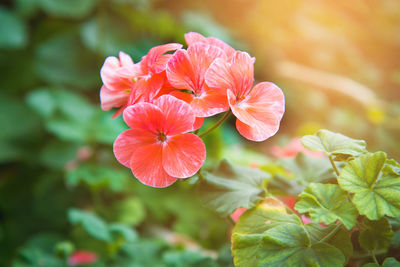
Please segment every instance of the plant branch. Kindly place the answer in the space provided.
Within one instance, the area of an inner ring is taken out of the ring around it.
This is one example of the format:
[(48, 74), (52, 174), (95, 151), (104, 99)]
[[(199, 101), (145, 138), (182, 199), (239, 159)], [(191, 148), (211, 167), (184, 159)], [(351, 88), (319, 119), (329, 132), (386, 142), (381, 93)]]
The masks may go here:
[(376, 264), (379, 265), (379, 263), (376, 258), (375, 251), (373, 250), (372, 249), (371, 254), (373, 259)]
[(339, 176), (340, 173), (339, 172), (337, 168), (331, 155), (329, 155), (329, 159), (337, 176)]
[(205, 136), (221, 125), (229, 116), (231, 114), (231, 110), (229, 110), (229, 112), (228, 110), (220, 120), (216, 122), (216, 124), (209, 129), (202, 133), (198, 135), (201, 138)]

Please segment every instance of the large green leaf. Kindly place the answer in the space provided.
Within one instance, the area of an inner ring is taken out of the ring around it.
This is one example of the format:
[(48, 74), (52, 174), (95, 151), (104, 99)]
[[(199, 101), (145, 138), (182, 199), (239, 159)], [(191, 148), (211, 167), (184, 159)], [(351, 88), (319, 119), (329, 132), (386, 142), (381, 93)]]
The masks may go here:
[(342, 189), (354, 194), (352, 201), (356, 206), (360, 214), (365, 215), (371, 220), (376, 220), (386, 215), (389, 216), (394, 217), (400, 214), (400, 177), (392, 174), (385, 174), (381, 172), (386, 160), (386, 154), (383, 152), (377, 152), (375, 153), (368, 153), (349, 162), (343, 169), (338, 178), (338, 182)]
[(355, 225), (358, 212), (352, 203), (348, 201), (347, 192), (341, 190), (339, 186), (334, 184), (330, 184), (310, 183), (300, 195), (300, 200), (296, 203), (295, 208), (299, 213), (309, 213), (311, 220), (318, 222), (322, 222), (329, 224), (339, 220), (344, 224), (347, 229), (351, 229)]
[(302, 144), (307, 148), (313, 151), (320, 151), (324, 152), (329, 156), (334, 156), (340, 158), (345, 158), (353, 156), (358, 156), (366, 152), (366, 142), (362, 140), (353, 139), (338, 133), (330, 132), (332, 131), (322, 129), (318, 131), (313, 135), (308, 135), (301, 138)]
[(68, 216), (70, 223), (75, 224), (81, 224), (88, 234), (92, 236), (97, 239), (109, 242), (112, 240), (107, 224), (99, 217), (94, 214), (82, 210), (71, 208), (68, 212)]
[(28, 38), (27, 37), (27, 30), (24, 21), (15, 14), (9, 10), (2, 7), (0, 7), (0, 19), (1, 23), (0, 32), (0, 48), (5, 49), (3, 48), (10, 49), (15, 49), (24, 47), (27, 43)]
[(270, 175), (262, 171), (255, 169), (239, 166), (234, 166), (224, 159), (213, 173), (204, 171), (206, 172), (201, 172), (202, 180), (198, 188), (202, 200), (205, 205), (215, 210), (223, 216), (227, 216), (233, 212), (236, 208), (250, 208), (254, 206), (257, 201), (262, 198), (258, 195), (263, 191), (270, 176)]
[(275, 199), (267, 198), (254, 208), (245, 212), (240, 218), (233, 230), (232, 241), (232, 250), (236, 267), (248, 266), (343, 266), (346, 260), (344, 254), (335, 245), (347, 245), (348, 241), (340, 242), (329, 240), (324, 240), (320, 237), (321, 229), (317, 233), (314, 229), (311, 234), (305, 229), (297, 215), (293, 214), (286, 214), (284, 204)]
[(367, 219), (364, 220), (363, 227), (360, 232), (359, 238), (359, 242), (361, 247), (367, 250), (372, 250), (387, 249), (391, 243), (394, 234), (388, 221), (386, 218), (382, 218), (377, 221), (371, 221)]

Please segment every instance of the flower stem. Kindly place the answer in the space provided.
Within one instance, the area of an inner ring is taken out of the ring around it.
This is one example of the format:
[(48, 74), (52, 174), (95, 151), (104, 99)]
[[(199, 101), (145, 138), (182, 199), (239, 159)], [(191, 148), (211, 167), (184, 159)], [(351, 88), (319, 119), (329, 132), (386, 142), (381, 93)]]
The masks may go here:
[(329, 155), (329, 159), (337, 176), (339, 176), (340, 173), (339, 172), (337, 168), (331, 155)]
[(375, 253), (375, 251), (371, 251), (371, 254), (374, 261), (377, 265), (379, 265), (379, 261), (378, 263)]
[(332, 231), (319, 241), (319, 243), (326, 242), (324, 241), (328, 240), (340, 229), (341, 225), (342, 224), (337, 224), (335, 228)]
[(202, 138), (203, 137), (205, 136), (221, 125), (229, 116), (231, 113), (230, 109), (229, 112), (228, 110), (220, 120), (216, 122), (216, 124), (211, 127), (211, 128), (200, 134), (198, 136)]

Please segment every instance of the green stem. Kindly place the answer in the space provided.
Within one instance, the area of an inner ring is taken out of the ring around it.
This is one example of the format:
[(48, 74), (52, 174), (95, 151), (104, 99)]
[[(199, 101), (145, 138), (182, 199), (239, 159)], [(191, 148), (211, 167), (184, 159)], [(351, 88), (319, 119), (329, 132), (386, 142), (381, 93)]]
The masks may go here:
[(371, 254), (374, 261), (378, 266), (379, 264), (379, 263), (376, 258), (375, 251), (371, 251)]
[(230, 109), (228, 112), (226, 112), (224, 116), (218, 121), (217, 122), (216, 124), (209, 129), (202, 133), (198, 135), (201, 138), (205, 136), (221, 125), (229, 116), (231, 113)]
[(337, 168), (331, 155), (329, 155), (329, 159), (337, 176), (339, 176), (340, 173), (339, 172)]
[(342, 224), (337, 224), (335, 228), (332, 231), (319, 241), (319, 243), (326, 242), (324, 241), (328, 240), (340, 229), (341, 225)]

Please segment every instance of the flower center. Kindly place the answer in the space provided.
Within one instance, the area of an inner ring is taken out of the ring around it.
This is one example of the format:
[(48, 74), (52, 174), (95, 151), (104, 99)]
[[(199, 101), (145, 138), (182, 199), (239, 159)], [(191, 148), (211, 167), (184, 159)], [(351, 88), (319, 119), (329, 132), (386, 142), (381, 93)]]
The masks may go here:
[(165, 142), (167, 139), (167, 137), (164, 133), (160, 132), (159, 132), (157, 136), (157, 141), (161, 143)]

